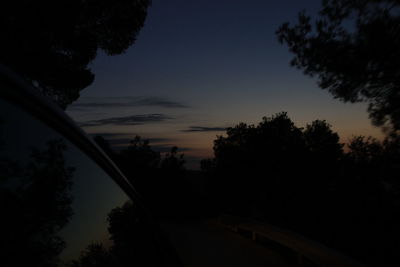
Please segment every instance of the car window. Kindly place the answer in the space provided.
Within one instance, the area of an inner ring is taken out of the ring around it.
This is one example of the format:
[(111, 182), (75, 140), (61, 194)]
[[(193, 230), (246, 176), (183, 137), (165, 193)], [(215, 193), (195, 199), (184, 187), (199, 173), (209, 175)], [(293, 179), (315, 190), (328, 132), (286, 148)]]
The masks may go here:
[(57, 132), (16, 106), (0, 99), (0, 188), (1, 222), (0, 232), (1, 240), (1, 266), (162, 266), (157, 244), (141, 208), (125, 194), (103, 169), (77, 147)]

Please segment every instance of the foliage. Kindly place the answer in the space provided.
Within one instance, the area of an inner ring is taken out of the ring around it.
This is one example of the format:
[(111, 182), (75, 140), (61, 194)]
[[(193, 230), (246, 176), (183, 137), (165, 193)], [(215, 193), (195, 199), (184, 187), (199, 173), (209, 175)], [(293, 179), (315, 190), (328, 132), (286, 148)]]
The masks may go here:
[(120, 207), (115, 207), (109, 212), (107, 217), (109, 237), (111, 243), (107, 247), (105, 241), (101, 242), (95, 241), (88, 245), (85, 250), (81, 251), (80, 256), (76, 259), (71, 261), (68, 266), (73, 267), (108, 267), (113, 266), (117, 267), (130, 266), (165, 266), (166, 263), (162, 257), (153, 257), (157, 253), (159, 248), (155, 244), (158, 233), (156, 229), (149, 227), (150, 223), (144, 211), (131, 201), (127, 201)]
[(234, 127), (227, 129), (227, 137), (219, 136), (214, 142), (214, 152), (217, 163), (217, 168), (227, 165), (234, 168), (243, 166), (260, 164), (260, 166), (264, 163), (268, 163), (276, 168), (280, 167), (274, 163), (281, 162), (284, 156), (285, 161), (293, 160), (300, 151), (304, 149), (304, 144), (302, 137), (301, 130), (295, 126), (293, 122), (288, 117), (284, 112), (270, 118), (264, 117), (262, 122), (256, 126), (241, 123)]
[(110, 211), (107, 218), (109, 225), (108, 230), (110, 234), (110, 238), (113, 242), (110, 252), (113, 253), (116, 261), (122, 263), (117, 266), (124, 266), (134, 259), (134, 262), (140, 266), (146, 266), (146, 262), (151, 262), (157, 259), (151, 259), (149, 252), (154, 251), (155, 247), (153, 242), (149, 236), (148, 222), (144, 221), (145, 215), (133, 202), (129, 201), (120, 207), (117, 207)]
[(107, 140), (99, 136), (95, 136), (95, 140), (100, 147), (111, 157), (143, 198), (151, 210), (158, 216), (165, 216), (178, 215), (189, 201), (188, 200), (186, 173), (184, 155), (178, 153), (178, 147), (172, 146), (170, 152), (163, 156), (152, 148), (149, 141), (137, 136), (130, 142), (129, 146), (118, 152), (113, 150)]
[[(212, 173), (215, 179), (210, 179), (210, 186), (217, 201), (221, 204), (223, 209), (233, 209), (246, 215), (259, 213), (268, 208), (271, 214), (279, 212), (277, 203), (284, 203), (296, 199), (296, 205), (286, 206), (286, 212), (295, 211), (297, 206), (309, 201), (302, 195), (306, 194), (308, 199), (313, 196), (312, 185), (326, 180), (319, 178), (321, 169), (325, 168), (324, 172), (329, 171), (329, 177), (335, 173), (334, 166), (340, 158), (342, 151), (342, 146), (339, 142), (338, 135), (332, 131), (330, 125), (323, 121), (316, 121), (307, 126), (306, 130), (297, 127), (284, 111), (270, 117), (265, 117), (257, 126), (241, 123), (234, 127), (227, 129), (226, 136), (218, 136), (214, 143), (214, 149), (215, 159), (203, 161), (203, 168)], [(326, 183), (323, 190), (328, 190)]]
[(341, 156), (343, 152), (342, 147), (344, 145), (339, 143), (339, 135), (331, 130), (331, 126), (326, 121), (322, 120), (316, 120), (307, 125), (303, 133), (305, 140), (305, 144), (310, 151), (310, 153), (314, 154), (316, 158), (320, 159), (333, 160), (338, 160)]
[(130, 169), (143, 170), (154, 169), (158, 167), (160, 163), (161, 159), (160, 153), (153, 151), (149, 144), (149, 140), (141, 140), (140, 136), (136, 136), (132, 141), (131, 139), (129, 146), (121, 151), (118, 156), (118, 161), (121, 165), (123, 169), (132, 168)]
[(85, 250), (81, 252), (81, 254), (77, 260), (73, 260), (69, 265), (69, 267), (108, 267), (113, 265), (114, 264), (112, 256), (102, 243), (96, 242), (89, 244)]
[(216, 213), (231, 213), (241, 216), (251, 217), (294, 230), (369, 263), (373, 266), (398, 266), (390, 264), (397, 261), (396, 254), (399, 248), (397, 241), (400, 235), (397, 225), (400, 221), (400, 182), (399, 178), (400, 158), (400, 142), (398, 137), (388, 137), (382, 141), (357, 135), (351, 139), (344, 150), (338, 135), (325, 120), (317, 120), (307, 125), (305, 129), (297, 127), (285, 113), (279, 113), (273, 116), (265, 118), (256, 126), (242, 123), (227, 129), (226, 135), (217, 137), (214, 143), (215, 158), (203, 161), (204, 170), (208, 173), (212, 202), (218, 209)]
[(382, 126), (388, 133), (395, 134), (400, 130), (400, 39), (400, 2), (395, 0), (324, 0), (318, 18), (314, 20), (303, 12), (299, 14), (298, 23), (291, 27), (289, 23), (285, 23), (276, 31), (280, 42), (288, 44), (289, 50), (295, 55), (290, 64), (304, 70), (305, 74), (318, 77), (318, 83), (321, 88), (329, 90), (335, 98), (345, 101), (355, 102), (364, 101), (369, 103), (368, 111), (374, 125)]
[(178, 155), (178, 147), (174, 146), (175, 147), (172, 147), (170, 152), (166, 154), (160, 165), (161, 169), (168, 170), (176, 171), (180, 171), (184, 170), (184, 168), (185, 160), (183, 159), (184, 155), (185, 154), (182, 154)]
[(3, 266), (23, 266), (27, 265), (38, 266), (58, 266), (58, 257), (66, 245), (64, 241), (59, 235), (59, 231), (68, 223), (73, 213), (71, 206), (72, 200), (70, 194), (71, 181), (74, 169), (65, 165), (64, 153), (67, 147), (62, 140), (52, 140), (47, 143), (47, 147), (41, 150), (34, 148), (27, 162), (23, 165), (18, 162), (12, 162), (8, 159), (0, 158), (0, 203), (2, 203), (2, 217), (0, 231), (2, 238), (0, 243)]
[(2, 37), (0, 45), (0, 61), (22, 75), (38, 87), (44, 93), (54, 98), (59, 105), (64, 108), (79, 97), (79, 92), (93, 82), (94, 75), (88, 66), (95, 58), (100, 49), (109, 55), (115, 55), (123, 53), (128, 47), (134, 43), (138, 34), (144, 23), (150, 0), (60, 0), (56, 1), (44, 0), (37, 1), (29, 0), (5, 0), (0, 11), (0, 26)]

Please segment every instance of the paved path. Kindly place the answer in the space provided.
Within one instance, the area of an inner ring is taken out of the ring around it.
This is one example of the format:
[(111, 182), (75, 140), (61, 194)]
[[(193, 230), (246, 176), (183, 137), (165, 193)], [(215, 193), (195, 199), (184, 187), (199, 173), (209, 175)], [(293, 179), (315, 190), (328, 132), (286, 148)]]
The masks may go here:
[(197, 223), (184, 224), (170, 223), (163, 223), (162, 226), (169, 237), (172, 243), (176, 248), (185, 266), (186, 267), (248, 267), (286, 267), (295, 266), (287, 261), (285, 258), (272, 250), (257, 244), (249, 239), (243, 237), (229, 231), (220, 226), (210, 223), (205, 223), (199, 222)]

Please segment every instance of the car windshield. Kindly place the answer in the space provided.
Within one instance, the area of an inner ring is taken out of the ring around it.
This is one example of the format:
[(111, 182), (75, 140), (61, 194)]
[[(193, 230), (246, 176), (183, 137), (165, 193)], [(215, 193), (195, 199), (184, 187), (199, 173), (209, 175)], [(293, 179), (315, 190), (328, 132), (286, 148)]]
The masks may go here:
[(148, 222), (143, 212), (121, 189), (106, 172), (84, 153), (62, 135), (19, 108), (3, 100), (0, 100), (0, 164), (1, 172), (0, 183), (2, 219), (1, 224), (1, 260), (3, 266), (101, 266), (97, 264), (109, 264), (106, 266), (120, 266), (127, 264), (137, 266), (158, 266), (162, 259), (157, 258), (158, 249), (154, 235), (154, 229), (150, 229)]

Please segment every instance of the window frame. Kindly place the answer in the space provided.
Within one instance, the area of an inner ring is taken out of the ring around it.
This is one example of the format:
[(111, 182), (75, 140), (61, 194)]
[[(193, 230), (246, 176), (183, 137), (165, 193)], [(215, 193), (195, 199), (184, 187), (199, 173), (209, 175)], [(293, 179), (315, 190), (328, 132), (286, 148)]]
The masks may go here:
[(134, 185), (126, 178), (116, 165), (88, 135), (59, 107), (48, 97), (40, 94), (39, 90), (35, 88), (20, 76), (3, 65), (0, 64), (0, 86), (3, 87), (0, 91), (0, 98), (4, 99), (8, 102), (20, 108), (52, 129), (72, 143), (93, 161), (110, 176), (115, 183), (134, 201), (144, 210), (143, 203), (139, 194), (135, 189)]

